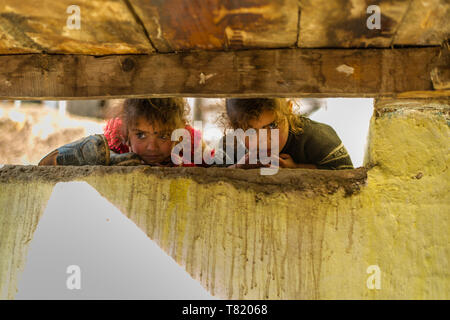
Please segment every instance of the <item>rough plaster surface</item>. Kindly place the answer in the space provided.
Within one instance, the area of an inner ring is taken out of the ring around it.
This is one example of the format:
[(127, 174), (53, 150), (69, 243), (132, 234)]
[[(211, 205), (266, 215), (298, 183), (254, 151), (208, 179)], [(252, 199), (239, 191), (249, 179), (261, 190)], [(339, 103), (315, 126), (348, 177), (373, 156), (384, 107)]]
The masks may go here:
[[(0, 298), (14, 298), (17, 280), (24, 265), (28, 243), (50, 196), (53, 185), (58, 181), (84, 180), (88, 182), (140, 227), (210, 292), (219, 298), (246, 299), (450, 299), (449, 244), (449, 142), (448, 101), (436, 108), (419, 108), (407, 105), (378, 101), (371, 126), (365, 169), (330, 172), (318, 170), (282, 170), (275, 176), (260, 176), (258, 170), (183, 168), (150, 168), (76, 167), (54, 168), (7, 166), (0, 169), (0, 206)], [(381, 271), (381, 290), (367, 288), (367, 267), (377, 264)]]

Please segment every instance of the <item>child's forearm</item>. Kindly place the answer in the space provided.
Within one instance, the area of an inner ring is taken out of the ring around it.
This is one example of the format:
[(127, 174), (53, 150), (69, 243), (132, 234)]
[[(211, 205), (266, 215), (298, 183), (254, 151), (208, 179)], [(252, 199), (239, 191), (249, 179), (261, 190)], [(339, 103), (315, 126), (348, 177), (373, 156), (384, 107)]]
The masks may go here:
[(296, 168), (302, 168), (313, 169), (317, 169), (317, 166), (313, 164), (296, 164)]

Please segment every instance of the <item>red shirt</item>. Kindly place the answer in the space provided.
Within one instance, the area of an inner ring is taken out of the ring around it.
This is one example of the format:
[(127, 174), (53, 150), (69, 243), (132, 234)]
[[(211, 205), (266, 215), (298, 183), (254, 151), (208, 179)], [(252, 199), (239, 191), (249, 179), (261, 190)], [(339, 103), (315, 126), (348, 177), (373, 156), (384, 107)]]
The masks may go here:
[[(124, 138), (122, 134), (122, 119), (118, 117), (108, 120), (104, 128), (104, 135), (108, 143), (109, 149), (116, 153), (126, 153), (131, 152), (129, 148), (124, 142)], [(201, 147), (202, 143), (201, 132), (188, 125), (184, 127), (190, 132), (191, 138), (191, 161), (195, 160), (194, 159), (194, 152), (196, 147)], [(186, 167), (197, 166), (191, 162), (189, 163), (182, 163), (181, 166), (188, 166)], [(198, 166), (207, 166), (203, 159), (202, 164)], [(210, 155), (214, 156), (214, 150), (212, 150)], [(176, 165), (172, 163), (174, 166)]]

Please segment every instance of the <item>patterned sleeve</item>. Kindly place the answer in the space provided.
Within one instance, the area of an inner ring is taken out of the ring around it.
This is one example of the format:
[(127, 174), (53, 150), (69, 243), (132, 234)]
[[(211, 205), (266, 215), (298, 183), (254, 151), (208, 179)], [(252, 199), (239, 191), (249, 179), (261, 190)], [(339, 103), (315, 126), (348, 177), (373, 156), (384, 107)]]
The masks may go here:
[(350, 157), (345, 147), (335, 131), (331, 126), (322, 123), (314, 122), (314, 125), (311, 125), (311, 129), (308, 141), (305, 145), (307, 156), (310, 162), (315, 164), (320, 169), (352, 169), (354, 168)]

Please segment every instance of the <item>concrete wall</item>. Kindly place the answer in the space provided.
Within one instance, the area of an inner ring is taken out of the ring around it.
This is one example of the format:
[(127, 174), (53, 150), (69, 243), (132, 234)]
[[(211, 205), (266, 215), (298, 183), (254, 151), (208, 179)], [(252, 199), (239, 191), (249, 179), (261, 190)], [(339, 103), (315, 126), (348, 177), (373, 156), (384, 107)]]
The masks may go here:
[[(450, 105), (448, 101), (378, 101), (371, 123), (365, 169), (333, 171), (283, 169), (275, 176), (260, 176), (258, 170), (245, 171), (228, 169), (124, 167), (67, 167), (56, 168), (5, 166), (0, 172), (0, 298), (14, 298), (17, 279), (24, 264), (28, 244), (53, 187), (57, 181), (83, 180), (88, 182), (115, 205), (153, 239), (211, 293), (221, 298), (244, 299), (450, 299), (449, 260), (450, 256), (449, 235), (450, 198), (449, 193), (449, 117)], [(377, 265), (381, 272), (381, 289), (369, 289), (367, 267)]]

